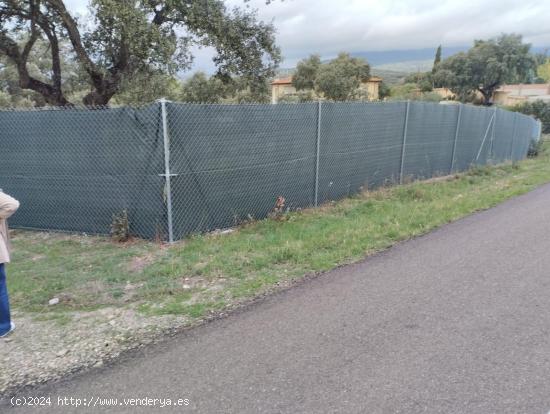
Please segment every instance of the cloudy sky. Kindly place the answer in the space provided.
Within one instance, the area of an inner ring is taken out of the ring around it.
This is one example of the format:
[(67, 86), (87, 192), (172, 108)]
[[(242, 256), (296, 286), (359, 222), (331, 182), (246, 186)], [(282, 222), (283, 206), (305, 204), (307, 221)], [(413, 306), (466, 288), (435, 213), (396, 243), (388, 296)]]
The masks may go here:
[[(265, 21), (272, 21), (277, 29), (277, 40), (282, 49), (285, 60), (283, 67), (292, 66), (301, 58), (313, 53), (319, 53), (325, 58), (329, 58), (341, 51), (359, 52), (370, 51), (433, 48), (440, 44), (447, 46), (469, 46), (475, 38), (489, 38), (504, 32), (522, 33), (526, 41), (541, 47), (550, 46), (550, 0), (544, 0), (282, 0), (275, 0), (271, 5), (265, 5), (265, 0), (251, 0), (249, 4), (258, 10), (260, 18)], [(211, 51), (203, 50), (196, 53), (195, 69), (210, 69)], [(88, 0), (65, 0), (71, 9), (80, 13), (85, 13)], [(226, 4), (243, 6), (243, 0), (227, 0)]]

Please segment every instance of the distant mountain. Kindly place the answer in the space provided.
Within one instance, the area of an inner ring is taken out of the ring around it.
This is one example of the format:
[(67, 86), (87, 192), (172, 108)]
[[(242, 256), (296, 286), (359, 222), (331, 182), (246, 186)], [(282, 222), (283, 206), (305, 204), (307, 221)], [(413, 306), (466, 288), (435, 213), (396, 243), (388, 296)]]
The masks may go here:
[[(433, 48), (429, 48), (405, 50), (375, 51), (356, 52), (352, 53), (352, 56), (359, 57), (366, 59), (372, 67), (389, 67), (388, 65), (392, 64), (408, 62), (411, 64), (424, 64), (426, 67), (426, 62), (430, 62), (430, 68), (433, 63), (437, 46)], [(472, 47), (469, 46), (445, 47), (443, 44), (442, 49), (442, 60), (457, 53), (466, 51)], [(533, 47), (531, 49), (532, 53), (543, 53), (549, 49), (546, 47)]]
[[(423, 49), (400, 50), (356, 52), (350, 54), (353, 56), (362, 58), (368, 61), (371, 66), (373, 75), (382, 77), (388, 83), (392, 84), (397, 83), (408, 74), (420, 71), (426, 71), (431, 69), (435, 55), (436, 48), (425, 48)], [(445, 58), (459, 52), (467, 50), (468, 46), (452, 47), (442, 49), (442, 57)], [(280, 68), (277, 75), (280, 77), (292, 75), (295, 68)], [(331, 58), (323, 59), (324, 62), (329, 62)]]
[(389, 69), (389, 70), (384, 68), (378, 67), (371, 67), (371, 75), (381, 77), (385, 83), (389, 85), (393, 85), (401, 83), (405, 77), (410, 73), (407, 72), (397, 71)]
[[(351, 53), (352, 56), (362, 58), (368, 61), (371, 66), (373, 75), (382, 77), (387, 83), (392, 84), (397, 83), (408, 74), (417, 72), (428, 71), (432, 68), (437, 46), (433, 48), (414, 49), (406, 50), (372, 51), (358, 52)], [(445, 47), (443, 44), (442, 51), (442, 58), (444, 59), (457, 53), (466, 51), (472, 46)], [(281, 68), (278, 72), (278, 77), (289, 76), (293, 74), (295, 68)], [(549, 49), (545, 47), (535, 47), (530, 50), (534, 53), (543, 53)], [(332, 57), (323, 59), (324, 62), (330, 61)]]
[[(371, 66), (378, 66), (403, 62), (420, 61), (425, 61), (429, 60), (433, 63), (437, 46), (437, 45), (433, 48), (414, 49), (406, 50), (372, 51), (358, 52), (352, 53), (353, 56), (363, 58), (367, 60)], [(471, 46), (448, 47), (442, 46), (442, 57), (443, 59), (457, 53), (468, 50)]]

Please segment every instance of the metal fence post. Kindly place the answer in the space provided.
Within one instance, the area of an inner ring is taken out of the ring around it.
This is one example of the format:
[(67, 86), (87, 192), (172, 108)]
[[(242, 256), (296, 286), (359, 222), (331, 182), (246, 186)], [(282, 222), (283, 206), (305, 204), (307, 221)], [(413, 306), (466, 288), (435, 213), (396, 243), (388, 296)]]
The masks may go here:
[(517, 125), (517, 120), (518, 114), (514, 112), (514, 113), (513, 132), (510, 147), (510, 154), (508, 158), (510, 160), (512, 160), (513, 153), (513, 149), (515, 138), (516, 131)]
[(494, 152), (494, 144), (495, 134), (497, 119), (497, 113), (498, 109), (495, 105), (494, 113), (493, 117), (494, 116), (492, 133), (491, 137), (490, 154), (490, 159), (493, 160)]
[(316, 156), (315, 179), (314, 205), (316, 208), (318, 205), (318, 197), (319, 175), (319, 167), (320, 149), (321, 127), (322, 106), (321, 101), (318, 101), (317, 110), (317, 126), (316, 149)]
[(491, 117), (483, 138), (477, 153), (475, 160), (476, 164), (478, 161), (485, 143), (487, 137), (490, 129), (493, 124), (495, 115), (495, 113), (493, 113), (493, 114)]
[(410, 104), (410, 100), (407, 100), (404, 129), (402, 147), (401, 157), (400, 168), (400, 174), (399, 183), (402, 184), (403, 182), (404, 166), (405, 152), (407, 135), (408, 125), (409, 112)]
[(452, 174), (453, 170), (454, 170), (455, 158), (457, 142), (459, 131), (461, 119), (462, 109), (462, 105), (463, 104), (459, 103), (459, 109), (458, 113), (456, 126), (455, 130), (455, 134), (453, 146), (452, 151), (452, 157), (451, 161), (450, 174)]
[(168, 225), (169, 243), (174, 243), (173, 230), (173, 219), (172, 204), (171, 181), (171, 176), (173, 176), (170, 171), (170, 147), (168, 127), (166, 105), (167, 100), (163, 98), (159, 100), (161, 105), (162, 123), (164, 147), (164, 152), (165, 170), (164, 174), (159, 174), (165, 177), (165, 185), (167, 205), (167, 217)]

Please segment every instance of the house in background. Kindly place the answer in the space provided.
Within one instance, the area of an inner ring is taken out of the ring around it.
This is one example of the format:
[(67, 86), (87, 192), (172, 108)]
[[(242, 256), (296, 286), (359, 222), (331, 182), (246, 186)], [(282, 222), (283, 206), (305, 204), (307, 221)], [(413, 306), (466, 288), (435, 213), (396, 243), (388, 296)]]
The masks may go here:
[(441, 96), (442, 99), (447, 100), (452, 100), (456, 99), (456, 94), (449, 89), (450, 88), (441, 87), (439, 88), (433, 88), (433, 92), (434, 92)]
[(525, 102), (531, 102), (537, 100), (542, 100), (550, 103), (550, 84), (516, 84), (514, 85), (503, 85), (496, 90), (493, 97), (493, 101), (495, 104), (507, 106), (513, 106)]
[[(275, 104), (284, 96), (296, 94), (297, 92), (292, 83), (292, 77), (286, 77), (284, 78), (276, 79), (271, 83), (272, 103)], [(384, 80), (379, 77), (371, 77), (369, 80), (362, 82), (359, 88), (367, 92), (368, 101), (374, 101), (379, 100), (379, 95), (380, 83)], [(319, 95), (318, 98), (323, 99)]]
[(297, 92), (292, 83), (292, 76), (273, 80), (271, 84), (271, 93), (272, 103), (275, 104), (278, 102), (281, 97), (294, 94)]

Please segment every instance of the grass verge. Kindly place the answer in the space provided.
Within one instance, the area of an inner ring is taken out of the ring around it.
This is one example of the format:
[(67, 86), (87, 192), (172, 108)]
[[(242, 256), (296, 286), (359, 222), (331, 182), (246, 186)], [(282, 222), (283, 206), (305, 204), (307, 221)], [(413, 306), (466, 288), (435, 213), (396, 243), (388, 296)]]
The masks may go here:
[[(479, 167), (448, 179), (420, 182), (368, 192), (314, 209), (290, 213), (281, 220), (265, 220), (245, 225), (228, 234), (212, 234), (195, 236), (169, 247), (139, 240), (124, 244), (115, 244), (107, 238), (79, 236), (15, 230), (13, 240), (15, 254), (8, 270), (13, 306), (19, 310), (39, 313), (38, 317), (64, 320), (63, 312), (73, 310), (88, 310), (107, 306), (134, 307), (146, 315), (181, 314), (196, 318), (267, 291), (280, 284), (284, 284), (308, 274), (329, 270), (340, 265), (353, 262), (402, 240), (416, 236), (478, 210), (489, 208), (511, 197), (527, 192), (539, 185), (550, 181), (550, 142), (546, 141), (539, 156), (519, 163), (488, 167)], [(55, 297), (61, 299), (57, 306), (48, 306), (48, 300)]]

